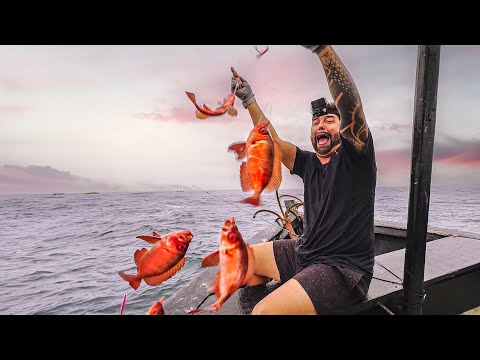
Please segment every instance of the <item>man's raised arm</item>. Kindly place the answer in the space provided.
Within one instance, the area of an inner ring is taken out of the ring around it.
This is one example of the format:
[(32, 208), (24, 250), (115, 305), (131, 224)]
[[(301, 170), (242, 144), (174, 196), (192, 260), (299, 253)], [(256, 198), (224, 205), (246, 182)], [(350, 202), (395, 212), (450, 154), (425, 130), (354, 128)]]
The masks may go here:
[[(242, 105), (248, 110), (254, 125), (258, 124), (260, 122), (265, 122), (269, 121), (257, 103), (250, 85), (244, 78), (240, 77), (242, 83), (239, 87), (236, 92), (237, 97), (242, 100)], [(269, 126), (269, 130), (273, 140), (279, 142), (282, 153), (282, 163), (292, 172), (296, 155), (296, 146), (288, 142), (281, 139), (270, 122)], [(232, 91), (234, 91), (237, 79), (232, 76)]]
[(333, 49), (331, 45), (301, 45), (310, 50), (317, 55), (320, 60), (325, 71), (330, 92), (340, 115), (340, 133), (353, 144), (356, 149), (361, 150), (365, 149), (366, 144), (369, 134), (369, 130), (366, 121), (359, 93), (352, 77)]

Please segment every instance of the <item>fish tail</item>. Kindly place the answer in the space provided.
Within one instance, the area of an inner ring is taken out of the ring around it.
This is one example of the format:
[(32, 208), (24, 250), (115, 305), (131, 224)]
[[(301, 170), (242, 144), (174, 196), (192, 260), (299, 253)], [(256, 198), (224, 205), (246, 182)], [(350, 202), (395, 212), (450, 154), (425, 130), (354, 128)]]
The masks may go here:
[(257, 206), (261, 204), (260, 202), (260, 198), (259, 194), (255, 194), (250, 197), (246, 198), (240, 201), (243, 203), (247, 203), (252, 205)]
[(118, 273), (124, 280), (128, 282), (131, 287), (135, 290), (137, 290), (140, 285), (141, 281), (141, 279), (138, 279), (136, 275), (132, 275), (126, 274), (123, 272), (118, 272)]

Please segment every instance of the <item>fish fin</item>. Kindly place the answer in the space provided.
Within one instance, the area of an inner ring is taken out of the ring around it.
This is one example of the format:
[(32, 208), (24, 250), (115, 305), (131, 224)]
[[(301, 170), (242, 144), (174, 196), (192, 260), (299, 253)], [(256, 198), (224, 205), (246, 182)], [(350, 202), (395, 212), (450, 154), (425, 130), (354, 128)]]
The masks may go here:
[(161, 238), (154, 236), (145, 235), (141, 235), (136, 237), (137, 238), (144, 240), (149, 243), (152, 244), (154, 244), (160, 240), (161, 240)]
[(257, 206), (261, 204), (260, 199), (260, 194), (256, 194), (256, 193), (251, 196), (240, 201), (242, 203), (247, 203), (252, 205)]
[(151, 305), (151, 306), (147, 312), (146, 315), (165, 315), (162, 303), (165, 297), (166, 296), (162, 296), (159, 301), (157, 301)]
[(197, 110), (196, 113), (195, 112), (197, 118), (200, 119), (205, 119), (209, 117), (209, 115), (207, 115)]
[(246, 246), (248, 254), (248, 266), (247, 271), (242, 284), (243, 285), (247, 284), (250, 279), (254, 273), (255, 267), (255, 258), (253, 250), (249, 245), (249, 244), (246, 243)]
[(154, 231), (153, 230), (152, 236), (157, 237), (159, 237), (160, 239), (161, 236), (158, 232)]
[(134, 261), (138, 269), (139, 263), (141, 259), (148, 251), (146, 248), (142, 248), (141, 250), (136, 250), (134, 254)]
[(151, 286), (156, 286), (160, 284), (170, 278), (178, 272), (184, 265), (186, 261), (186, 259), (184, 256), (177, 264), (165, 272), (159, 275), (152, 276), (144, 278), (145, 283), (146, 283)]
[(234, 151), (237, 155), (237, 159), (242, 159), (246, 157), (247, 156), (246, 147), (246, 142), (243, 141), (241, 142), (232, 143), (228, 148), (228, 151)]
[(247, 163), (243, 161), (240, 167), (240, 180), (242, 191), (245, 192), (253, 190), (253, 187), (250, 181), (250, 180), (247, 169)]
[(237, 116), (238, 115), (238, 111), (232, 106), (228, 106), (227, 110), (228, 114), (229, 115), (233, 117)]
[(274, 141), (274, 160), (271, 179), (267, 185), (264, 190), (266, 192), (270, 192), (276, 190), (278, 190), (282, 181), (282, 170), (281, 166), (282, 162), (282, 153), (280, 145), (278, 142)]
[(217, 297), (218, 299), (221, 295), (220, 290), (220, 279), (221, 273), (219, 270), (216, 275), (209, 288), (209, 291), (213, 292)]
[(202, 261), (201, 266), (204, 267), (210, 267), (215, 266), (219, 264), (219, 252), (218, 250), (214, 252), (205, 257)]
[(141, 281), (141, 279), (139, 279), (138, 280), (137, 275), (132, 275), (126, 274), (123, 272), (118, 272), (118, 273), (125, 281), (129, 282), (129, 285), (135, 290), (137, 290), (140, 285)]
[(196, 101), (195, 94), (190, 92), (187, 92), (186, 90), (186, 94), (189, 99), (196, 105)]

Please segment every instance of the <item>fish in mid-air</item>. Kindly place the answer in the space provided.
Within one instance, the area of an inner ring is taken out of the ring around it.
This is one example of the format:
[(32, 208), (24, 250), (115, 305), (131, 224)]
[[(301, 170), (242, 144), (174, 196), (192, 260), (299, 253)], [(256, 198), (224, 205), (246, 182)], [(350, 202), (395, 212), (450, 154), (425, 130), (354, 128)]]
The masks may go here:
[(185, 254), (193, 237), (192, 233), (188, 230), (184, 230), (161, 236), (136, 236), (154, 245), (149, 249), (143, 248), (135, 252), (134, 256), (134, 260), (137, 266), (137, 274), (132, 275), (119, 272), (119, 274), (124, 280), (128, 282), (133, 289), (137, 290), (140, 285), (142, 279), (149, 285), (154, 286), (158, 285), (171, 277), (183, 267), (186, 261)]

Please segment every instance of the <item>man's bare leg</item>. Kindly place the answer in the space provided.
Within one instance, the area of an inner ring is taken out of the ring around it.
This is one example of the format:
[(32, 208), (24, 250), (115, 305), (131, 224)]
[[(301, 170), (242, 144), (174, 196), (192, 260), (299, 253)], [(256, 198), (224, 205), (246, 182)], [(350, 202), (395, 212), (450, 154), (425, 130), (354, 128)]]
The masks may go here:
[(294, 279), (291, 279), (284, 284), (261, 300), (254, 308), (252, 311), (252, 315), (317, 315), (315, 308), (308, 295), (298, 281)]
[(271, 279), (280, 280), (280, 275), (276, 263), (273, 251), (273, 241), (251, 245), (254, 253), (255, 259), (255, 267), (254, 274), (251, 278), (248, 283), (249, 286), (253, 286), (266, 283)]

